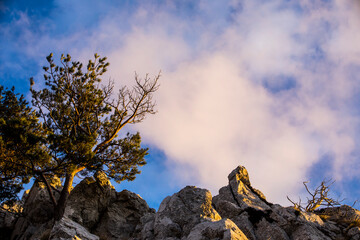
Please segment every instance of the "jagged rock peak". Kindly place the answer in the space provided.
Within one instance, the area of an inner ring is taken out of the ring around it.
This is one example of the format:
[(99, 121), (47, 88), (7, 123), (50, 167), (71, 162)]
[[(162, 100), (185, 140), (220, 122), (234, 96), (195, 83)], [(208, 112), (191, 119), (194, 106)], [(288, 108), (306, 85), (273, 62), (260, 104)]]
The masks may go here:
[(239, 166), (233, 170), (228, 176), (229, 183), (230, 182), (234, 180), (240, 182), (240, 181), (244, 183), (245, 185), (250, 186), (251, 186), (248, 172), (244, 166)]

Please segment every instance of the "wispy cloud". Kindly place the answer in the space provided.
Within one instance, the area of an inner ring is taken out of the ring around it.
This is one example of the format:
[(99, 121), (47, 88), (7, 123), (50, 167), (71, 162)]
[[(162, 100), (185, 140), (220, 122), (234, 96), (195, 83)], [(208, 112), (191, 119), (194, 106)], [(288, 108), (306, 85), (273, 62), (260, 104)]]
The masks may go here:
[[(226, 184), (226, 176), (237, 164), (245, 165), (249, 170), (254, 185), (264, 191), (271, 201), (285, 202), (286, 194), (296, 194), (314, 165), (325, 156), (330, 156), (334, 160), (328, 163), (329, 174), (338, 179), (349, 178), (357, 175), (359, 168), (358, 150), (359, 114), (358, 100), (360, 76), (360, 32), (360, 7), (357, 1), (256, 1), (244, 0), (240, 1), (167, 1), (152, 3), (137, 2), (132, 5), (111, 6), (106, 4), (98, 6), (101, 18), (83, 23), (87, 17), (79, 17), (76, 30), (54, 37), (50, 30), (23, 32), (16, 39), (24, 44), (24, 50), (28, 56), (39, 57), (39, 52), (46, 54), (51, 51), (75, 53), (80, 59), (87, 59), (96, 51), (108, 56), (111, 63), (109, 76), (117, 81), (118, 86), (131, 83), (135, 70), (141, 75), (148, 73), (155, 75), (162, 69), (161, 87), (157, 96), (159, 114), (151, 117), (138, 127), (146, 142), (164, 151), (168, 168), (180, 182), (199, 185), (211, 189), (215, 194), (217, 189)], [(57, 14), (46, 17), (56, 27), (62, 20), (71, 25), (70, 16)], [(26, 21), (14, 22), (7, 27), (26, 28)], [(64, 11), (69, 8), (58, 3), (56, 11)], [(24, 40), (30, 35), (33, 40), (29, 42)], [(71, 8), (76, 13), (81, 9)]]

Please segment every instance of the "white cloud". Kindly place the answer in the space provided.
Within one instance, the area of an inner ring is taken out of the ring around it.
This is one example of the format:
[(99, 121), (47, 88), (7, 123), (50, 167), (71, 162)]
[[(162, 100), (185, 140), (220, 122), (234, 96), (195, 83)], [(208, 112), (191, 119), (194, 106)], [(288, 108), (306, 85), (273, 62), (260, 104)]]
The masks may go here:
[[(244, 165), (249, 169), (255, 186), (263, 190), (272, 201), (286, 202), (285, 196), (298, 191), (302, 181), (306, 179), (308, 170), (325, 154), (332, 153), (336, 159), (334, 163), (333, 177), (340, 179), (344, 173), (344, 166), (350, 164), (349, 160), (356, 147), (355, 130), (358, 123), (352, 115), (351, 110), (346, 104), (354, 94), (354, 83), (359, 83), (345, 74), (343, 65), (336, 62), (332, 56), (341, 57), (344, 62), (355, 64), (353, 56), (349, 56), (349, 51), (340, 47), (348, 44), (347, 34), (352, 34), (353, 28), (342, 24), (341, 16), (334, 22), (332, 16), (337, 15), (340, 6), (320, 9), (318, 4), (308, 4), (308, 12), (301, 14), (293, 10), (279, 8), (279, 4), (254, 5), (244, 9), (240, 12), (236, 22), (226, 30), (224, 35), (214, 39), (215, 50), (206, 52), (194, 60), (179, 64), (177, 69), (165, 73), (159, 99), (159, 114), (144, 124), (141, 129), (147, 139), (165, 151), (171, 161), (183, 163), (197, 170), (200, 184), (214, 191), (226, 183), (226, 177), (230, 170), (238, 164)], [(275, 94), (264, 90), (261, 80), (269, 75), (293, 75), (297, 82), (295, 88)], [(332, 36), (340, 29), (341, 42)], [(337, 46), (338, 51), (332, 55), (329, 45)], [(315, 56), (317, 47), (323, 51), (324, 56)]]
[[(176, 16), (173, 5), (169, 4), (156, 8), (150, 5), (140, 6), (134, 14), (127, 16), (129, 24), (125, 29), (114, 9), (92, 34), (85, 35), (86, 41), (81, 42), (83, 32), (72, 35), (61, 45), (63, 49), (76, 51), (84, 59), (92, 55), (95, 49), (99, 49), (108, 56), (111, 63), (109, 75), (114, 79), (120, 79), (116, 84), (130, 84), (135, 70), (141, 75), (148, 73), (155, 75), (162, 69), (161, 88), (157, 94), (158, 114), (149, 118), (139, 126), (145, 141), (165, 151), (168, 168), (175, 173), (174, 177), (187, 184), (195, 184), (211, 189), (215, 195), (217, 189), (226, 184), (228, 173), (239, 164), (248, 168), (254, 186), (264, 191), (271, 201), (285, 203), (287, 194), (296, 194), (307, 176), (308, 170), (326, 153), (335, 157), (333, 175), (340, 179), (344, 174), (343, 169), (352, 169), (351, 175), (356, 173), (357, 159), (352, 156), (357, 146), (358, 113), (354, 109), (353, 98), (359, 91), (359, 78), (353, 74), (359, 67), (360, 48), (358, 44), (360, 36), (357, 30), (360, 26), (358, 8), (341, 1), (326, 3), (322, 1), (302, 1), (298, 4), (275, 0), (267, 3), (260, 1), (241, 1), (241, 7), (230, 13), (230, 5), (216, 6), (220, 11), (215, 11), (213, 5), (200, 4), (201, 14), (186, 18), (182, 15)], [(34, 49), (63, 41), (42, 36)], [(266, 80), (278, 87), (279, 92), (271, 92), (263, 86)], [(291, 77), (296, 82), (294, 86), (286, 86), (286, 81), (279, 76)], [(232, 7), (239, 5), (234, 1)]]

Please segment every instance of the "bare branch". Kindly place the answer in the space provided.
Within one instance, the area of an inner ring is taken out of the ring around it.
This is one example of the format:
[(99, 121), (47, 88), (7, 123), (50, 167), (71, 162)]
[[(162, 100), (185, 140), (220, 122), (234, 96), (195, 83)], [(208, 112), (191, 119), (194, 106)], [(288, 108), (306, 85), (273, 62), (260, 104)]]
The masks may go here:
[(312, 212), (318, 208), (322, 206), (327, 207), (332, 207), (341, 205), (342, 200), (336, 200), (331, 197), (328, 196), (330, 189), (329, 187), (336, 181), (329, 182), (332, 180), (327, 181), (325, 180), (321, 182), (321, 183), (314, 191), (310, 191), (310, 190), (307, 185), (309, 183), (308, 181), (304, 182), (303, 183), (307, 192), (311, 197), (312, 198), (307, 198), (307, 202), (306, 206), (303, 206), (299, 197), (299, 202), (297, 203), (293, 201), (288, 197), (287, 198), (294, 206), (294, 208), (301, 211)]
[(152, 99), (152, 94), (158, 90), (159, 86), (158, 81), (160, 77), (160, 72), (154, 79), (150, 79), (148, 75), (142, 81), (135, 72), (135, 78), (136, 84), (130, 92), (127, 88), (121, 88), (119, 91), (118, 98), (116, 102), (107, 102), (108, 106), (112, 107), (117, 118), (117, 123), (115, 126), (111, 135), (98, 144), (94, 150), (95, 153), (103, 151), (110, 142), (117, 137), (117, 135), (122, 128), (126, 125), (140, 122), (144, 119), (147, 114), (155, 114), (154, 106), (155, 108), (155, 103)]

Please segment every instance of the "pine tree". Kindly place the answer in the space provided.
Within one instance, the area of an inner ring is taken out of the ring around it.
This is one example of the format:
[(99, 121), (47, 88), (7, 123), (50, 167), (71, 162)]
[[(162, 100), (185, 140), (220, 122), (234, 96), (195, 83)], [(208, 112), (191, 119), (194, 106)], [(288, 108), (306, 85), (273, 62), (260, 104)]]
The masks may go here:
[[(80, 174), (85, 176), (101, 170), (108, 176), (118, 182), (135, 179), (136, 174), (140, 173), (138, 167), (146, 164), (144, 157), (147, 155), (147, 149), (141, 147), (141, 138), (139, 133), (128, 133), (119, 138), (119, 134), (127, 124), (134, 124), (143, 121), (147, 114), (155, 114), (153, 97), (153, 93), (157, 91), (160, 74), (151, 80), (148, 75), (142, 80), (135, 74), (135, 86), (131, 89), (124, 87), (119, 90), (118, 95), (114, 96), (114, 83), (110, 82), (104, 86), (100, 77), (106, 72), (109, 65), (105, 58), (100, 58), (96, 53), (94, 61), (89, 60), (85, 70), (82, 63), (75, 61), (71, 61), (71, 55), (61, 56), (60, 64), (56, 66), (51, 53), (47, 58), (49, 65), (43, 68), (45, 72), (44, 77), (46, 87), (38, 91), (33, 88), (34, 80), (30, 79), (33, 106), (36, 110), (36, 114), (20, 99), (21, 106), (26, 109), (26, 114), (33, 117), (34, 125), (29, 124), (38, 131), (35, 131), (35, 141), (30, 138), (24, 142), (29, 145), (30, 157), (22, 158), (10, 156), (7, 150), (1, 155), (0, 164), (10, 163), (14, 165), (10, 168), (3, 164), (5, 170), (1, 170), (1, 183), (15, 194), (22, 185), (32, 177), (45, 183), (54, 206), (54, 217), (57, 221), (63, 216), (67, 200), (70, 193), (75, 175)], [(49, 181), (55, 176), (64, 179), (64, 185), (58, 200), (53, 195)], [(1, 143), (5, 143), (4, 150), (8, 144), (7, 139), (3, 139)], [(9, 125), (5, 122), (4, 126), (5, 132)], [(7, 174), (15, 181), (7, 180)], [(19, 148), (24, 143), (19, 141)], [(18, 170), (25, 166), (25, 170)], [(31, 117), (26, 121), (32, 121)], [(34, 132), (30, 128), (28, 132)]]

